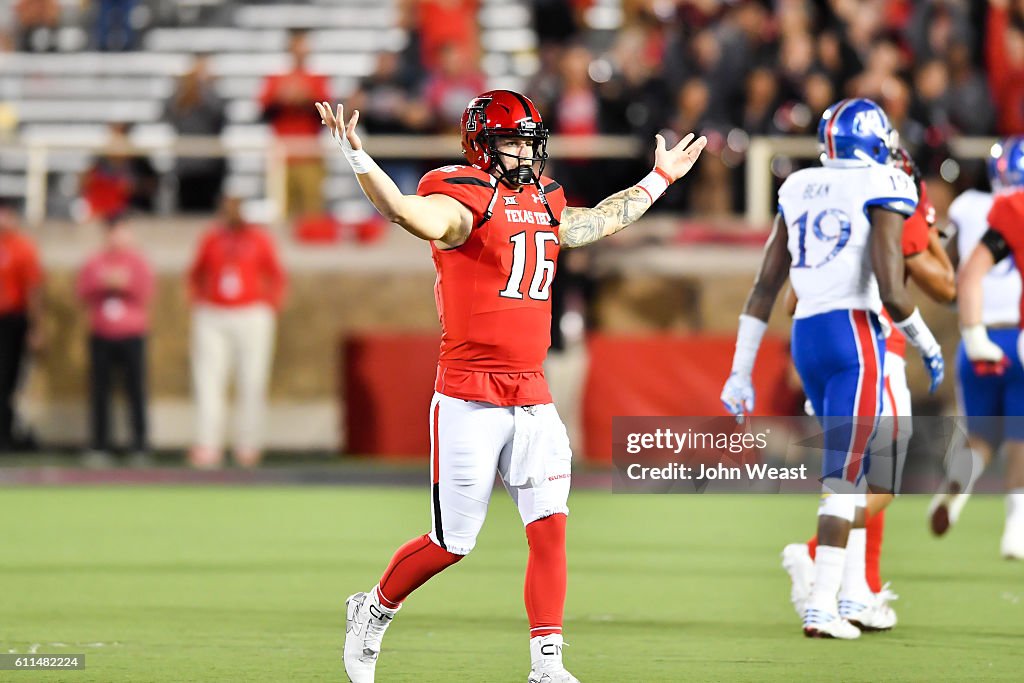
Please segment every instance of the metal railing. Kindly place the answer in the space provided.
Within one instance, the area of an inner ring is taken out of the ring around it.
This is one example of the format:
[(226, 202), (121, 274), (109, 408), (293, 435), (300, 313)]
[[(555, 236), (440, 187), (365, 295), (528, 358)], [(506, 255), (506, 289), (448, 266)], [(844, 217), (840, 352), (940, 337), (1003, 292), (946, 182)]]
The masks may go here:
[[(164, 154), (179, 157), (221, 158), (239, 154), (261, 152), (265, 160), (264, 172), (266, 191), (279, 220), (286, 192), (286, 164), (289, 156), (336, 154), (337, 149), (329, 138), (279, 138), (232, 140), (214, 136), (180, 136), (157, 140), (112, 145), (105, 142), (87, 143), (79, 141), (33, 141), (0, 145), (0, 153), (16, 150), (27, 153), (25, 200), (26, 221), (31, 225), (39, 225), (45, 218), (49, 153), (56, 151), (75, 151), (140, 155)], [(813, 137), (780, 137), (751, 137), (745, 164), (747, 192), (745, 219), (753, 225), (765, 225), (771, 221), (775, 205), (772, 160), (778, 156), (810, 160), (818, 155), (817, 143)], [(375, 135), (366, 138), (367, 149), (378, 159), (449, 159), (457, 163), (461, 158), (459, 137), (452, 135), (423, 136)], [(630, 136), (553, 136), (548, 149), (553, 158), (594, 159), (634, 159), (644, 152), (640, 141)], [(964, 160), (985, 158), (996, 138), (957, 138), (950, 142), (952, 156)]]
[[(339, 150), (329, 138), (289, 138), (269, 137), (264, 140), (230, 140), (217, 136), (180, 136), (144, 142), (124, 142), (120, 143), (44, 140), (0, 145), (0, 153), (19, 151), (26, 153), (25, 214), (28, 225), (39, 225), (45, 218), (48, 187), (49, 157), (52, 152), (78, 151), (94, 154), (138, 155), (143, 156), (158, 154), (182, 158), (225, 158), (237, 154), (262, 153), (265, 160), (264, 173), (267, 198), (271, 200), (277, 214), (274, 219), (281, 220), (280, 210), (285, 204), (287, 159), (291, 156), (309, 156), (338, 154)], [(366, 139), (367, 148), (376, 159), (442, 159), (457, 162), (461, 159), (459, 138), (453, 135), (420, 136), (376, 135)], [(579, 159), (632, 158), (641, 151), (636, 139), (625, 136), (554, 136), (549, 146), (551, 155)]]

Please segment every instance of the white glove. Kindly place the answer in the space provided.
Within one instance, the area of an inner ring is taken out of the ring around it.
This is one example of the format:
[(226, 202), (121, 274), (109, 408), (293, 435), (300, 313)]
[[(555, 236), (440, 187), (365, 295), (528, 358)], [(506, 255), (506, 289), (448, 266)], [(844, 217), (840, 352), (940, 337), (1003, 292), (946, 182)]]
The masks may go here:
[(733, 415), (739, 417), (751, 413), (754, 409), (755, 396), (750, 375), (732, 373), (725, 384), (720, 398), (726, 409)]
[(989, 362), (998, 363), (1002, 361), (1004, 354), (1001, 348), (990, 339), (983, 324), (978, 324), (963, 328), (962, 335), (966, 355), (973, 362)]

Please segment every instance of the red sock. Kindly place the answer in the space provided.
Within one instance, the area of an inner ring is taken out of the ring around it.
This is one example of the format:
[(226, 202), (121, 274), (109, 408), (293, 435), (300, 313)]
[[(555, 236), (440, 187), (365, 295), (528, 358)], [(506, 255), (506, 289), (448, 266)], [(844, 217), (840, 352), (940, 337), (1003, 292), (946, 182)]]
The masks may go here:
[(432, 542), (426, 534), (406, 543), (396, 551), (378, 584), (377, 592), (382, 604), (386, 607), (395, 609), (415, 590), (436, 574), (462, 559), (463, 556), (451, 553)]
[(555, 514), (530, 523), (525, 527), (529, 546), (529, 554), (526, 571), (524, 598), (529, 621), (531, 638), (562, 632), (562, 620), (566, 592), (567, 572), (565, 542), (566, 514)]
[(809, 554), (811, 559), (814, 560), (816, 556), (816, 551), (818, 544), (818, 539), (816, 535), (807, 542)]
[(866, 580), (871, 590), (876, 593), (882, 590), (882, 583), (880, 575), (880, 557), (884, 533), (885, 509), (869, 517), (866, 522)]

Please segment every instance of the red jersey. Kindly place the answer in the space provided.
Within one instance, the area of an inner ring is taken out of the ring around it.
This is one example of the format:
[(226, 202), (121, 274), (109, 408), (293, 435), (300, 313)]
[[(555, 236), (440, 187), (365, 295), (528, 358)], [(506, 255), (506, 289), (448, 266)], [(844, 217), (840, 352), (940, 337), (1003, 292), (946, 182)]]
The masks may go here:
[[(1019, 264), (1024, 263), (1024, 190), (1017, 190), (996, 194), (994, 201), (987, 218), (988, 226), (1002, 236), (1012, 253), (1014, 260)], [(1020, 309), (1024, 313), (1024, 297), (1021, 298)], [(1021, 319), (1024, 324), (1024, 318)]]
[(286, 277), (278, 259), (276, 248), (270, 236), (261, 229), (247, 225), (236, 229), (218, 225), (204, 236), (188, 275), (191, 294), (194, 300), (219, 306), (232, 307), (266, 303), (276, 308), (280, 307), (286, 283)]
[[(420, 180), (417, 195), (443, 194), (458, 200), (473, 213), (474, 227), (466, 242), (455, 249), (440, 249), (431, 243), (436, 272), (435, 297), (442, 330), (442, 338), (435, 391), (454, 397), (506, 406), (551, 403), (551, 397), (541, 368), (550, 344), (551, 310), (550, 294), (559, 251), (558, 226), (553, 226), (535, 187), (527, 186), (515, 191), (500, 183), (491, 218), (480, 225), (494, 193), (496, 178), (471, 166), (455, 165), (432, 170)], [(566, 203), (560, 184), (542, 176), (541, 184), (554, 217), (559, 220)]]
[[(902, 238), (902, 250), (904, 258), (921, 253), (927, 249), (929, 244), (931, 229), (935, 222), (935, 208), (928, 197), (925, 183), (922, 181), (919, 201), (915, 213), (905, 220)], [(892, 324), (892, 319), (888, 312), (883, 307), (883, 315), (890, 323), (891, 332), (886, 341), (886, 351), (905, 358), (906, 344), (905, 336)]]

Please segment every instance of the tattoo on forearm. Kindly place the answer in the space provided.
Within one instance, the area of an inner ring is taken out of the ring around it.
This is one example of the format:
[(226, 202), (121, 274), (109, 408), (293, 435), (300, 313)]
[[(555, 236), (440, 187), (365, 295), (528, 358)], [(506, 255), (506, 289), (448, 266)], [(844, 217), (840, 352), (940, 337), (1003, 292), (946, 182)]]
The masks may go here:
[(562, 247), (579, 247), (616, 233), (635, 221), (646, 212), (652, 203), (650, 196), (643, 189), (634, 186), (610, 196), (593, 208), (582, 208), (570, 207), (563, 210), (560, 236)]

